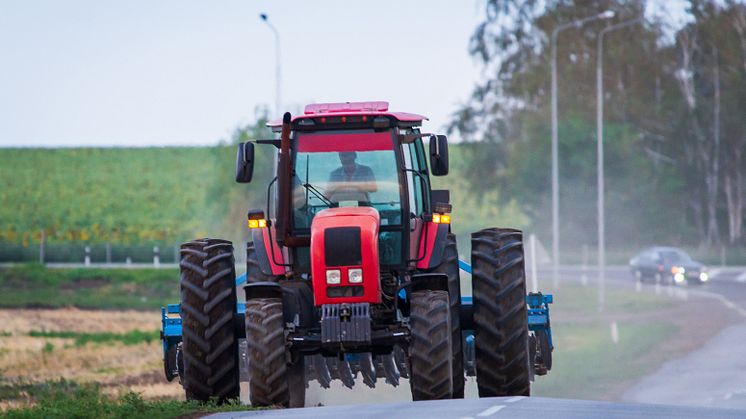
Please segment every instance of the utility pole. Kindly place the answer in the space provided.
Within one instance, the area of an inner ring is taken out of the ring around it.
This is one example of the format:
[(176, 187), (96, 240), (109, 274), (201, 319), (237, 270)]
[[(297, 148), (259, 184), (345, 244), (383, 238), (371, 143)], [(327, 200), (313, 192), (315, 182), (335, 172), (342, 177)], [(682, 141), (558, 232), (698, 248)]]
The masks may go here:
[(598, 305), (599, 311), (603, 311), (605, 304), (605, 208), (604, 156), (603, 133), (603, 116), (604, 112), (603, 101), (604, 92), (603, 79), (603, 43), (605, 35), (610, 32), (643, 22), (643, 18), (636, 18), (614, 25), (607, 27), (600, 32), (597, 41), (597, 55), (596, 78), (597, 102), (597, 191), (598, 195), (597, 204), (598, 230), (598, 268), (599, 274)]
[(557, 26), (553, 31), (551, 37), (551, 129), (552, 133), (551, 144), (552, 212), (552, 252), (553, 274), (553, 288), (557, 290), (558, 284), (559, 246), (560, 242), (559, 237), (559, 186), (558, 163), (558, 146), (557, 75), (557, 39), (560, 32), (566, 29), (573, 28), (579, 28), (586, 23), (591, 21), (614, 18), (615, 12), (608, 10), (599, 14), (581, 19)]

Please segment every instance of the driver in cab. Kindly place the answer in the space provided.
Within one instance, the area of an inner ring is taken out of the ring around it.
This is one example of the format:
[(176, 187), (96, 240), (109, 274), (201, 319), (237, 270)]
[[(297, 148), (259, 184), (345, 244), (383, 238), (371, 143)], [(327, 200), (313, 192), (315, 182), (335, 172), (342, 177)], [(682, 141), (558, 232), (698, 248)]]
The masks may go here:
[(326, 191), (330, 201), (335, 202), (349, 201), (370, 202), (370, 198), (369, 194), (378, 191), (374, 174), (370, 167), (356, 163), (357, 153), (353, 151), (351, 152), (340, 152), (339, 155), (341, 166), (330, 173), (329, 182)]

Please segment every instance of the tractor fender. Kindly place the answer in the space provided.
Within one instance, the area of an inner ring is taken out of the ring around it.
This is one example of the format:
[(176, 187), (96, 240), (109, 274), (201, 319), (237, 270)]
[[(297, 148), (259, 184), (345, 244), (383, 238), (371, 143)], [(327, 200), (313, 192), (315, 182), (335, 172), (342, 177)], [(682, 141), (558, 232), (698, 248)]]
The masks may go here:
[(314, 303), (312, 290), (308, 281), (293, 279), (291, 280), (284, 280), (279, 283), (282, 289), (283, 307), (283, 314), (285, 323), (293, 323), (297, 326), (307, 328), (313, 327), (314, 323)]
[(282, 300), (284, 323), (294, 323), (298, 326), (303, 327), (311, 327), (313, 324), (313, 296), (310, 288), (307, 282), (302, 280), (287, 280), (280, 282), (269, 282), (271, 281), (249, 283), (244, 288), (247, 300), (258, 298), (274, 298)]
[(411, 280), (410, 292), (423, 291), (421, 290), (444, 291), (448, 291), (448, 275), (443, 273), (420, 273), (412, 275)]
[(420, 250), (418, 254), (420, 257), (417, 262), (417, 269), (434, 269), (441, 263), (446, 245), (446, 241), (449, 231), (449, 224), (436, 224), (428, 221), (422, 229), (422, 237), (420, 243)]
[(251, 231), (252, 235), (252, 239), (255, 247), (259, 266), (263, 274), (273, 276), (285, 274), (285, 268), (280, 264), (284, 263), (282, 251), (276, 243), (270, 240), (269, 235), (269, 228), (256, 228)]
[(282, 289), (279, 283), (275, 282), (254, 282), (246, 285), (244, 289), (247, 301), (256, 298), (273, 298), (282, 299)]

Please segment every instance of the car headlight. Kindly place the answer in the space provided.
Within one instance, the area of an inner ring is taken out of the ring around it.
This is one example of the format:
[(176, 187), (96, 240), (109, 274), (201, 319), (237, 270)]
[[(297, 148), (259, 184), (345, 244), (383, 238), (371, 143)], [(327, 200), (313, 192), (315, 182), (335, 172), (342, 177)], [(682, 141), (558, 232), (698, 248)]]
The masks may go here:
[(709, 276), (707, 272), (701, 272), (699, 276), (699, 279), (703, 282), (705, 282), (709, 280)]
[(341, 280), (341, 274), (340, 270), (336, 269), (332, 270), (327, 270), (326, 273), (326, 280), (327, 284), (340, 284)]
[(363, 279), (362, 274), (362, 269), (357, 268), (355, 269), (349, 269), (348, 272), (348, 279), (349, 283), (362, 283)]
[(677, 273), (674, 275), (674, 279), (676, 283), (680, 283), (684, 281), (685, 279), (684, 274), (682, 273)]

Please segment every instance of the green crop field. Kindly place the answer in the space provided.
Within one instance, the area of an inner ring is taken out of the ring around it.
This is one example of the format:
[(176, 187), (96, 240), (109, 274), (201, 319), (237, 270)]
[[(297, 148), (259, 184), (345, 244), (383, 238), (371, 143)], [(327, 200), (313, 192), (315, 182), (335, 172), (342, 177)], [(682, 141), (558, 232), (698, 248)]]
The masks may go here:
[(160, 240), (196, 230), (198, 221), (193, 214), (204, 214), (214, 211), (208, 204), (207, 195), (214, 177), (210, 173), (217, 151), (205, 148), (113, 149), (0, 149), (0, 183), (6, 186), (0, 192), (0, 198), (4, 204), (0, 208), (0, 238), (9, 241), (28, 240), (44, 229), (50, 241), (71, 241), (106, 240), (119, 241)]
[(90, 148), (68, 149), (0, 149), (0, 228), (0, 242), (38, 242), (43, 229), (49, 242), (111, 242), (116, 243), (171, 242), (224, 229), (223, 222), (230, 211), (230, 195), (238, 196), (247, 189), (233, 182), (234, 149), (230, 147), (203, 147), (199, 148)]

